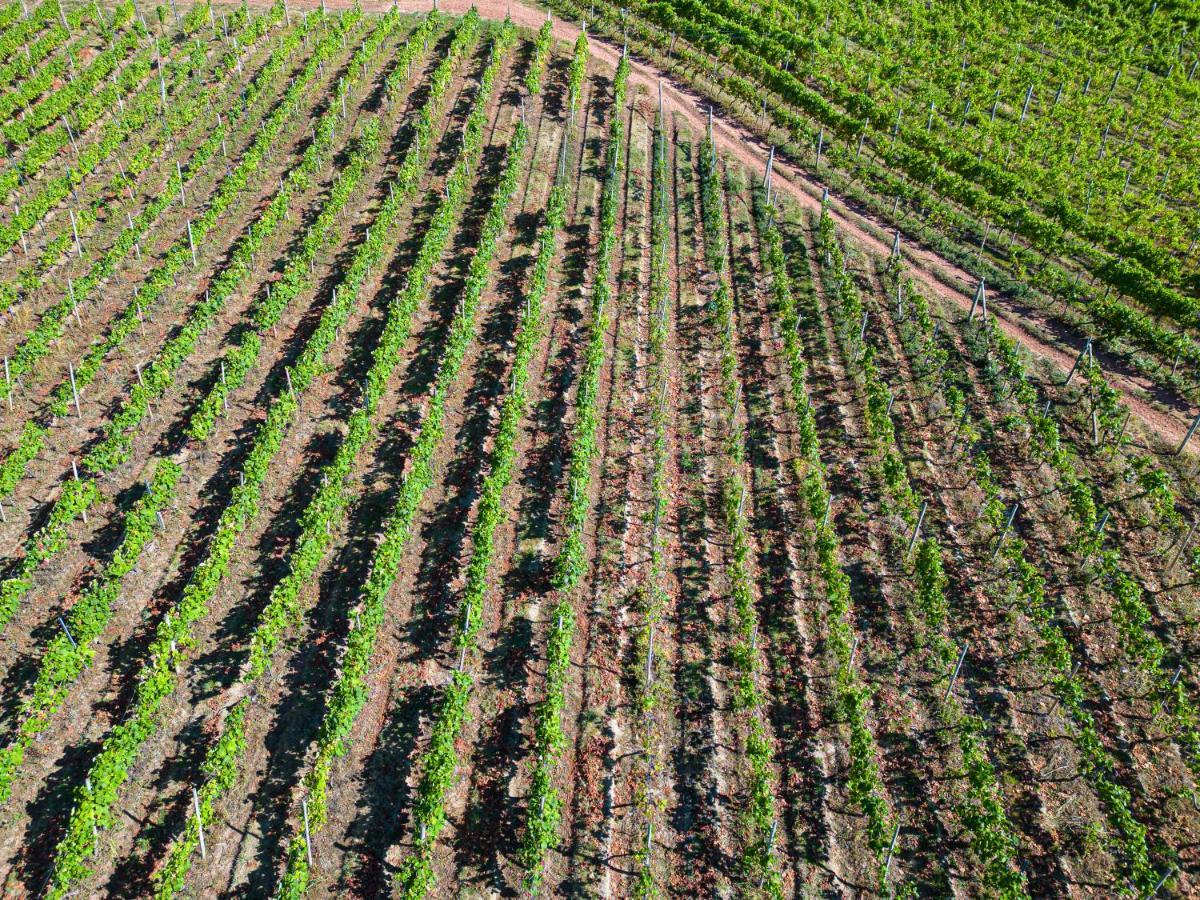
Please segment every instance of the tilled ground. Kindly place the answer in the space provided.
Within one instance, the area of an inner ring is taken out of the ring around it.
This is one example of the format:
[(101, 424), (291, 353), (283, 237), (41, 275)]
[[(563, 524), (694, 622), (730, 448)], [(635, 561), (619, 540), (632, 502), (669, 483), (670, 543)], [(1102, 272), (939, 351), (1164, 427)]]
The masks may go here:
[[(668, 514), (660, 525), (664, 602), (654, 641), (654, 685), (646, 680), (656, 365), (651, 345), (651, 170), (657, 94), (639, 63), (623, 109), (613, 108), (610, 48), (599, 44), (573, 121), (565, 110), (569, 49), (558, 43), (540, 95), (524, 88), (532, 46), (526, 34), (504, 66), (488, 111), (483, 161), (377, 413), (378, 428), (349, 476), (350, 509), (301, 599), (302, 619), (254, 691), (240, 776), (218, 805), (203, 859), (193, 860), (190, 894), (268, 895), (278, 880), (288, 839), (302, 829), (298, 794), (380, 531), (405, 473), (507, 141), (522, 114), (531, 133), (506, 231), (478, 312), (479, 331), (446, 402), (445, 431), (371, 662), (365, 705), (329, 778), (329, 822), (312, 838), (313, 895), (385, 895), (413, 842), (412, 805), (437, 701), (457, 661), (451, 644), (478, 502), (560, 143), (569, 143), (567, 222), (553, 264), (504, 520), (496, 532), (474, 687), (434, 862), (439, 892), (517, 896), (523, 889), (519, 854), (533, 764), (534, 710), (544, 693), (553, 561), (563, 541), (568, 461), (595, 281), (601, 192), (612, 116), (623, 117), (626, 139), (598, 410), (598, 447), (584, 535), (588, 572), (572, 598), (577, 618), (555, 783), (564, 805), (558, 846), (546, 859), (542, 890), (552, 895), (633, 896), (646, 865), (663, 892), (732, 897), (759, 888), (742, 868), (751, 785), (747, 712), (737, 709), (732, 547), (723, 509), (731, 416), (720, 387), (731, 376), (740, 388), (733, 418), (746, 437), (743, 477), (764, 720), (774, 752), (768, 777), (778, 816), (770, 855), (788, 894), (853, 896), (875, 892), (881, 864), (849, 786), (849, 728), (837, 706), (828, 616), (802, 481), (789, 370), (752, 202), (758, 183), (738, 155), (722, 162), (723, 239), (734, 306), (732, 374), (724, 369), (700, 199), (700, 119), (676, 88), (668, 93), (670, 323), (663, 359)], [(943, 545), (952, 613), (944, 637), (970, 649), (953, 693), (988, 724), (983, 738), (1032, 894), (1103, 895), (1117, 887), (1123, 861), (1066, 716), (1046, 686), (1035, 628), (990, 559), (998, 535), (977, 520), (982, 496), (967, 462), (985, 452), (1006, 495), (1023, 503), (1016, 529), (1046, 576), (1106, 751), (1159, 867), (1180, 866), (1179, 891), (1195, 885), (1197, 818), (1187, 746), (1165, 728), (1120, 643), (1110, 590), (1069, 545), (1069, 518), (1049, 467), (1031, 461), (956, 306), (941, 301), (935, 310), (951, 360), (945, 373), (929, 372), (887, 296), (877, 246), (852, 227), (841, 233), (871, 325), (863, 336), (896, 400), (889, 410), (913, 488), (929, 505), (923, 528)], [(126, 714), (153, 631), (195, 571), (235, 487), (248, 444), (386, 196), (448, 37), (443, 28), (393, 104), (380, 94), (408, 24), (389, 37), (349, 99), (335, 159), (300, 193), (244, 283), (137, 433), (130, 461), (99, 481), (105, 499), (78, 523), (5, 630), (0, 728), (13, 728), (47, 639), (119, 539), (117, 525), (156, 457), (174, 456), (185, 468), (177, 499), (123, 587), (96, 657), (27, 761), (0, 818), (0, 865), (10, 895), (39, 893), (75, 791), (106, 734)], [(975, 896), (977, 859), (965, 827), (961, 751), (939, 714), (949, 674), (924, 637), (906, 547), (909, 525), (892, 510), (867, 427), (867, 402), (857, 361), (845, 351), (811, 220), (788, 201), (781, 209), (842, 564), (851, 581), (858, 675), (871, 688), (870, 719), (887, 801), (900, 826), (888, 876), (925, 894)], [(85, 893), (142, 894), (188, 816), (203, 757), (244, 689), (235, 682), (253, 625), (285, 570), (305, 510), (358, 402), (388, 301), (399, 291), (442, 196), (486, 59), (481, 41), (458, 66), (439, 113), (426, 173), (301, 406), (191, 651), (119, 798), (117, 826), (104, 832)], [(367, 17), (325, 67), (252, 188), (237, 199), (152, 315), (81, 396), (83, 414), (60, 421), (6, 509), (6, 557), (44, 520), (71, 461), (92, 447), (145, 364), (175, 331), (307, 144), (306, 120), (321, 113), (373, 18)], [(320, 207), (356, 127), (379, 114), (381, 152), (313, 265), (312, 282), (263, 341), (262, 357), (206, 443), (189, 442), (181, 431), (259, 297)], [(1117, 457), (1090, 446), (1084, 401), (1036, 371), (1089, 478), (1111, 499), (1110, 537), (1160, 613), (1155, 632), (1181, 661), (1195, 650), (1194, 589), (1163, 565), (1165, 539), (1138, 524), (1147, 512)], [(9, 445), (95, 333), (102, 331), (220, 183), (219, 171), (199, 177), (116, 276), (23, 387), (0, 432)], [(949, 381), (963, 387), (986, 446), (955, 447), (942, 392)], [(78, 273), (116, 234), (105, 221), (58, 274)], [(239, 128), (227, 151), (235, 161), (274, 102), (270, 97)], [(270, 49), (254, 46), (231, 85), (245, 84)], [(276, 98), (303, 64), (302, 51), (273, 82)], [(31, 297), (19, 313), (29, 321), (51, 293)], [(24, 258), (0, 260), (5, 276)], [(143, 183), (171, 173), (152, 166)]]

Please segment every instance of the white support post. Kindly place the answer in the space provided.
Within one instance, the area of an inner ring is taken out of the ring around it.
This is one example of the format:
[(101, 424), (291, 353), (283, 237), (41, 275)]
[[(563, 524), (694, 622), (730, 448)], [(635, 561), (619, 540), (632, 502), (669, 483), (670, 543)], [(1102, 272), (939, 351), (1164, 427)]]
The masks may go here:
[(73, 209), (68, 209), (73, 234), (76, 253), (77, 256), (82, 257), (82, 248), (77, 226), (77, 221)]
[(1186, 535), (1180, 543), (1179, 548), (1171, 562), (1169, 569), (1173, 569), (1178, 562), (1180, 558), (1186, 550), (1197, 527), (1197, 522), (1193, 522), (1187, 531)]
[(1075, 373), (1082, 362), (1085, 355), (1091, 354), (1092, 342), (1089, 338), (1086, 339), (1084, 347), (1082, 348), (1063, 385), (1064, 387), (1069, 385)]
[(946, 703), (952, 691), (953, 686), (959, 674), (966, 655), (968, 650), (968, 645), (965, 641), (960, 653), (943, 698), (943, 704)]
[(194, 786), (192, 788), (193, 806), (198, 828), (199, 846), (202, 859), (206, 859), (206, 846), (204, 834), (204, 828), (199, 801), (198, 794)]
[[(135, 230), (134, 224), (130, 213), (127, 210), (127, 225), (130, 232), (134, 232)], [(134, 243), (137, 259), (140, 260), (140, 243), (135, 234)]]
[(1148, 896), (1150, 898), (1155, 897), (1167, 881), (1175, 872), (1175, 867), (1171, 865)]
[(187, 231), (193, 266), (196, 267), (197, 263), (196, 251), (193, 237), (192, 224), (190, 219), (187, 224)]
[(886, 856), (885, 865), (883, 875), (883, 881), (886, 882), (889, 876), (891, 864), (893, 859), (894, 852), (898, 839), (900, 828), (899, 820), (895, 826)]
[(984, 298), (985, 294), (984, 282), (982, 277), (977, 286), (968, 317), (968, 323), (972, 322), (976, 310), (979, 306), (981, 302), (986, 302)]
[(73, 365), (69, 360), (69, 373), (74, 402), (77, 412), (77, 416), (82, 417), (79, 399)]
[(1200, 425), (1200, 412), (1194, 419), (1179, 447), (1176, 452), (1176, 455), (1181, 455), (1195, 432)]
[[(309, 819), (306, 799), (302, 801), (302, 807), (307, 858), (309, 867), (312, 867), (311, 837), (310, 836)], [(322, 9), (324, 12), (324, 0), (322, 0)]]
[(1008, 515), (1005, 526), (997, 542), (995, 549), (991, 558), (993, 562), (998, 555), (1009, 532), (1019, 508), (1019, 501), (1015, 501)]
[(918, 519), (915, 525), (907, 548), (906, 555), (911, 555), (911, 554), (919, 535), (927, 509), (927, 501), (923, 501), (919, 513)]
[(646, 667), (646, 679), (647, 685), (653, 684), (653, 665), (654, 643), (654, 633), (653, 622), (648, 626), (648, 649)]

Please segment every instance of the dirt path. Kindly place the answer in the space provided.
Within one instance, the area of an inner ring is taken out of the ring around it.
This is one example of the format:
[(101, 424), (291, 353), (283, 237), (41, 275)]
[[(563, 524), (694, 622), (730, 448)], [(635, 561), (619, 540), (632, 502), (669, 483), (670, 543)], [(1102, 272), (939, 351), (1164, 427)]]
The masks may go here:
[[(973, 277), (934, 252), (911, 242), (903, 242), (902, 251), (911, 264), (910, 274), (930, 292), (966, 310), (970, 307), (976, 281)], [(1129, 408), (1168, 444), (1181, 442), (1188, 426), (1189, 411), (1180, 399), (1171, 413), (1157, 408), (1145, 397), (1157, 387), (1145, 377), (1108, 371), (1109, 382), (1120, 391)], [(644, 61), (631, 58), (630, 89), (640, 84), (656, 92), (661, 81), (666, 107), (700, 133), (708, 125), (707, 100), (697, 92)], [(406, 0), (397, 4), (403, 11), (428, 11), (435, 3), (441, 11), (462, 15), (474, 6), (484, 18), (503, 19), (507, 14), (518, 25), (536, 29), (545, 19), (545, 11), (511, 0)], [(764, 168), (769, 151), (762, 141), (739, 123), (713, 115), (714, 141), (718, 148), (752, 169)], [(831, 194), (830, 209), (836, 223), (869, 252), (886, 253), (891, 247), (882, 236), (888, 230), (885, 224), (856, 212)], [(776, 156), (774, 167), (776, 188), (805, 208), (818, 210), (824, 186), (810, 174)], [(992, 307), (1003, 330), (1036, 355), (1047, 359), (1066, 372), (1074, 361), (1073, 352), (1040, 339), (1018, 319)], [(621, 48), (593, 36), (592, 56), (614, 67), (620, 58)], [(575, 24), (555, 19), (554, 36), (565, 41), (575, 41), (580, 31)], [(350, 7), (350, 0), (324, 0), (327, 8)], [(392, 4), (367, 1), (364, 9), (387, 10)], [(322, 0), (301, 0), (300, 6), (318, 7)]]

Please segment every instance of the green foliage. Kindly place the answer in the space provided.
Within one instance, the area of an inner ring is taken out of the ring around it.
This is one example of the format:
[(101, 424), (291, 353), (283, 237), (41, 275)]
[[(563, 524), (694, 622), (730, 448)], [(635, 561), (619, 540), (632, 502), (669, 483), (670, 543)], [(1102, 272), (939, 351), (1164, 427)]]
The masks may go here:
[(175, 486), (182, 470), (171, 460), (161, 460), (156, 467), (153, 479), (126, 517), (122, 539), (110, 560), (96, 577), (89, 582), (64, 619), (71, 635), (61, 631), (52, 638), (41, 659), (31, 695), (23, 701), (15, 737), (0, 752), (0, 803), (8, 799), (14, 779), (29, 747), (51, 724), (51, 718), (66, 700), (72, 686), (93, 660), (92, 642), (100, 638), (109, 622), (124, 579), (133, 569), (140, 554), (153, 535), (159, 514), (173, 502)]
[[(547, 643), (547, 667), (544, 695), (535, 707), (533, 749), (536, 760), (527, 802), (525, 830), (518, 850), (518, 859), (525, 872), (524, 884), (533, 891), (540, 882), (546, 853), (557, 844), (562, 804), (554, 778), (565, 743), (562, 719), (576, 618), (570, 597), (588, 570), (582, 532), (591, 509), (592, 468), (597, 454), (598, 396), (608, 322), (608, 306), (613, 294), (612, 267), (617, 249), (616, 230), (625, 136), (622, 114), (629, 67), (623, 58), (614, 79), (600, 214), (600, 234), (587, 335), (575, 404), (576, 417), (571, 430), (571, 448), (567, 466), (567, 504), (564, 519), (565, 536), (553, 564), (552, 583), (558, 598), (552, 610)], [(588, 58), (586, 34), (579, 35), (569, 73), (568, 106), (572, 117), (579, 101)], [(565, 211), (565, 196), (545, 225), (559, 231)], [(544, 279), (550, 257), (545, 267), (534, 272), (539, 279)], [(565, 176), (561, 170), (555, 186), (556, 190)]]
[(525, 79), (525, 87), (528, 92), (535, 95), (541, 92), (543, 79), (546, 67), (552, 51), (552, 23), (548, 18), (538, 32), (533, 49), (533, 54), (529, 69)]

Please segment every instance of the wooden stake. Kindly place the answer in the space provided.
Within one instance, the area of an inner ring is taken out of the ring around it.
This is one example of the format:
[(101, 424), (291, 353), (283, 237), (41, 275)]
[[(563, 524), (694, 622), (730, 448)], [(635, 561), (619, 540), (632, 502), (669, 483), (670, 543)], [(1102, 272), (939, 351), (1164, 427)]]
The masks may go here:
[(1122, 441), (1130, 420), (1131, 412), (1130, 408), (1126, 408), (1125, 413), (1121, 427), (1114, 441), (1114, 444), (1120, 445)]

